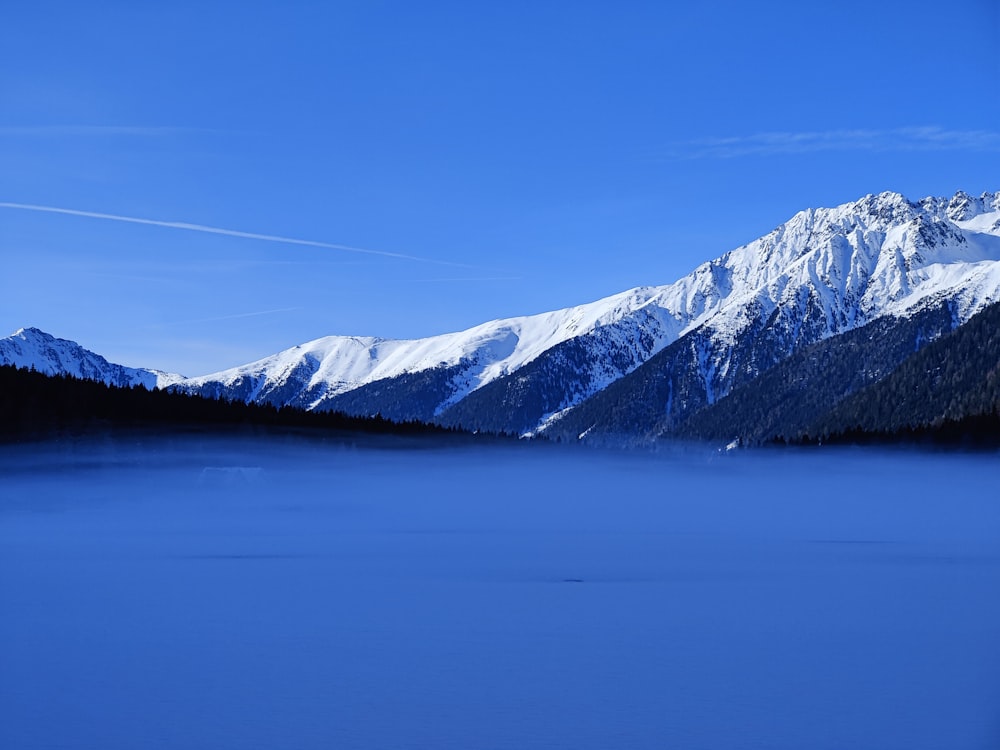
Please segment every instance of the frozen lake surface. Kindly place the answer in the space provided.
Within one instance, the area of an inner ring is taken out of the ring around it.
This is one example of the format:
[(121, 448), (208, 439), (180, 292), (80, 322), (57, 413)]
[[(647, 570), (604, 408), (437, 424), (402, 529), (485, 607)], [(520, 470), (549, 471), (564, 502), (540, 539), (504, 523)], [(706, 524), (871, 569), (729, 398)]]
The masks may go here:
[(624, 454), (530, 446), (416, 448), (404, 443), (353, 445), (295, 439), (131, 438), (0, 448), (0, 746), (17, 750), (435, 748), (470, 750), (545, 748), (983, 750), (1000, 747), (1000, 457), (838, 450), (713, 453), (706, 450)]

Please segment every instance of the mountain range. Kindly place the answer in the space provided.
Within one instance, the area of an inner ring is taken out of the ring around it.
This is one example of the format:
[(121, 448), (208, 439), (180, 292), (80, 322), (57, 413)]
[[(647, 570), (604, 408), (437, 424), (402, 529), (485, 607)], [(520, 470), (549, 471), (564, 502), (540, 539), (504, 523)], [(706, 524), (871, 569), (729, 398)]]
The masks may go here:
[(299, 345), (252, 363), (194, 378), (112, 364), (76, 344), (27, 328), (0, 342), (0, 362), (113, 383), (171, 389), (216, 398), (404, 420), (419, 419), (473, 430), (547, 436), (562, 440), (643, 442), (670, 435), (756, 441), (807, 432), (841, 403), (889, 376), (922, 348), (954, 331), (1000, 298), (1000, 193), (958, 194), (912, 202), (896, 192), (873, 195), (836, 207), (803, 210), (765, 236), (703, 264), (674, 284), (636, 288), (592, 303), (537, 315), (491, 321), (465, 331), (415, 340), (330, 336)]

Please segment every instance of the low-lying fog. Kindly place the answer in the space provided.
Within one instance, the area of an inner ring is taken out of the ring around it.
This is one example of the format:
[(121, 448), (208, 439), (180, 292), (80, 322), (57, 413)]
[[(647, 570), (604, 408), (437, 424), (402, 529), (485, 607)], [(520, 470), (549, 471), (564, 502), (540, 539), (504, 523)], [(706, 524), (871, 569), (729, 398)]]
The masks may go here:
[(1000, 745), (1000, 457), (841, 449), (719, 453), (698, 449), (653, 454), (566, 450), (545, 446), (432, 447), (400, 442), (354, 446), (295, 438), (222, 439), (131, 437), (0, 448), (0, 746), (7, 748), (346, 749), (705, 748), (962, 750)]

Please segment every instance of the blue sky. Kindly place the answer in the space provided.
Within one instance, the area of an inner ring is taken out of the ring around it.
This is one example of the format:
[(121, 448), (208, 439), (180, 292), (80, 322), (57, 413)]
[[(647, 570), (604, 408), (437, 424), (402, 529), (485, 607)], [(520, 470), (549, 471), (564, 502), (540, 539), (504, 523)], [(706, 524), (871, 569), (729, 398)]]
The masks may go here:
[[(504, 317), (584, 303), (637, 285), (670, 283), (705, 261), (763, 234), (804, 207), (840, 204), (873, 192), (896, 190), (911, 198), (1000, 189), (1000, 2), (973, 0), (953, 7), (917, 2), (759, 3), (711, 2), (683, 9), (672, 3), (99, 3), (19, 3), (6, 9), (0, 33), (0, 184), (0, 335), (29, 324), (82, 343), (115, 361), (196, 375), (232, 366), (325, 334), (425, 337)], [(62, 208), (82, 214), (31, 210), (9, 204)], [(148, 220), (121, 221), (84, 213)]]

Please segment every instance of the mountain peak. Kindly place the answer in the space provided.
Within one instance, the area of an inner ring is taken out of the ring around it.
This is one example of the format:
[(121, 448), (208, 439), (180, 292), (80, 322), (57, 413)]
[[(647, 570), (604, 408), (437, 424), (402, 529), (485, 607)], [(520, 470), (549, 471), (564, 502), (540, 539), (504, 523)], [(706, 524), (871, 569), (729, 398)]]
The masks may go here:
[(12, 337), (26, 338), (29, 336), (47, 340), (55, 340), (55, 337), (36, 327), (29, 327), (21, 327), (13, 333)]
[(985, 192), (980, 196), (976, 197), (968, 194), (963, 191), (957, 191), (947, 202), (944, 206), (945, 213), (951, 221), (968, 221), (982, 214), (1000, 211), (1000, 192), (995, 193)]
[(6, 338), (0, 338), (0, 363), (26, 369), (30, 368), (49, 375), (68, 375), (80, 378), (100, 381), (110, 385), (123, 386), (140, 385), (149, 389), (165, 386), (183, 379), (182, 376), (141, 368), (133, 368), (109, 362), (102, 356), (86, 349), (74, 341), (58, 338), (36, 327), (22, 327)]

